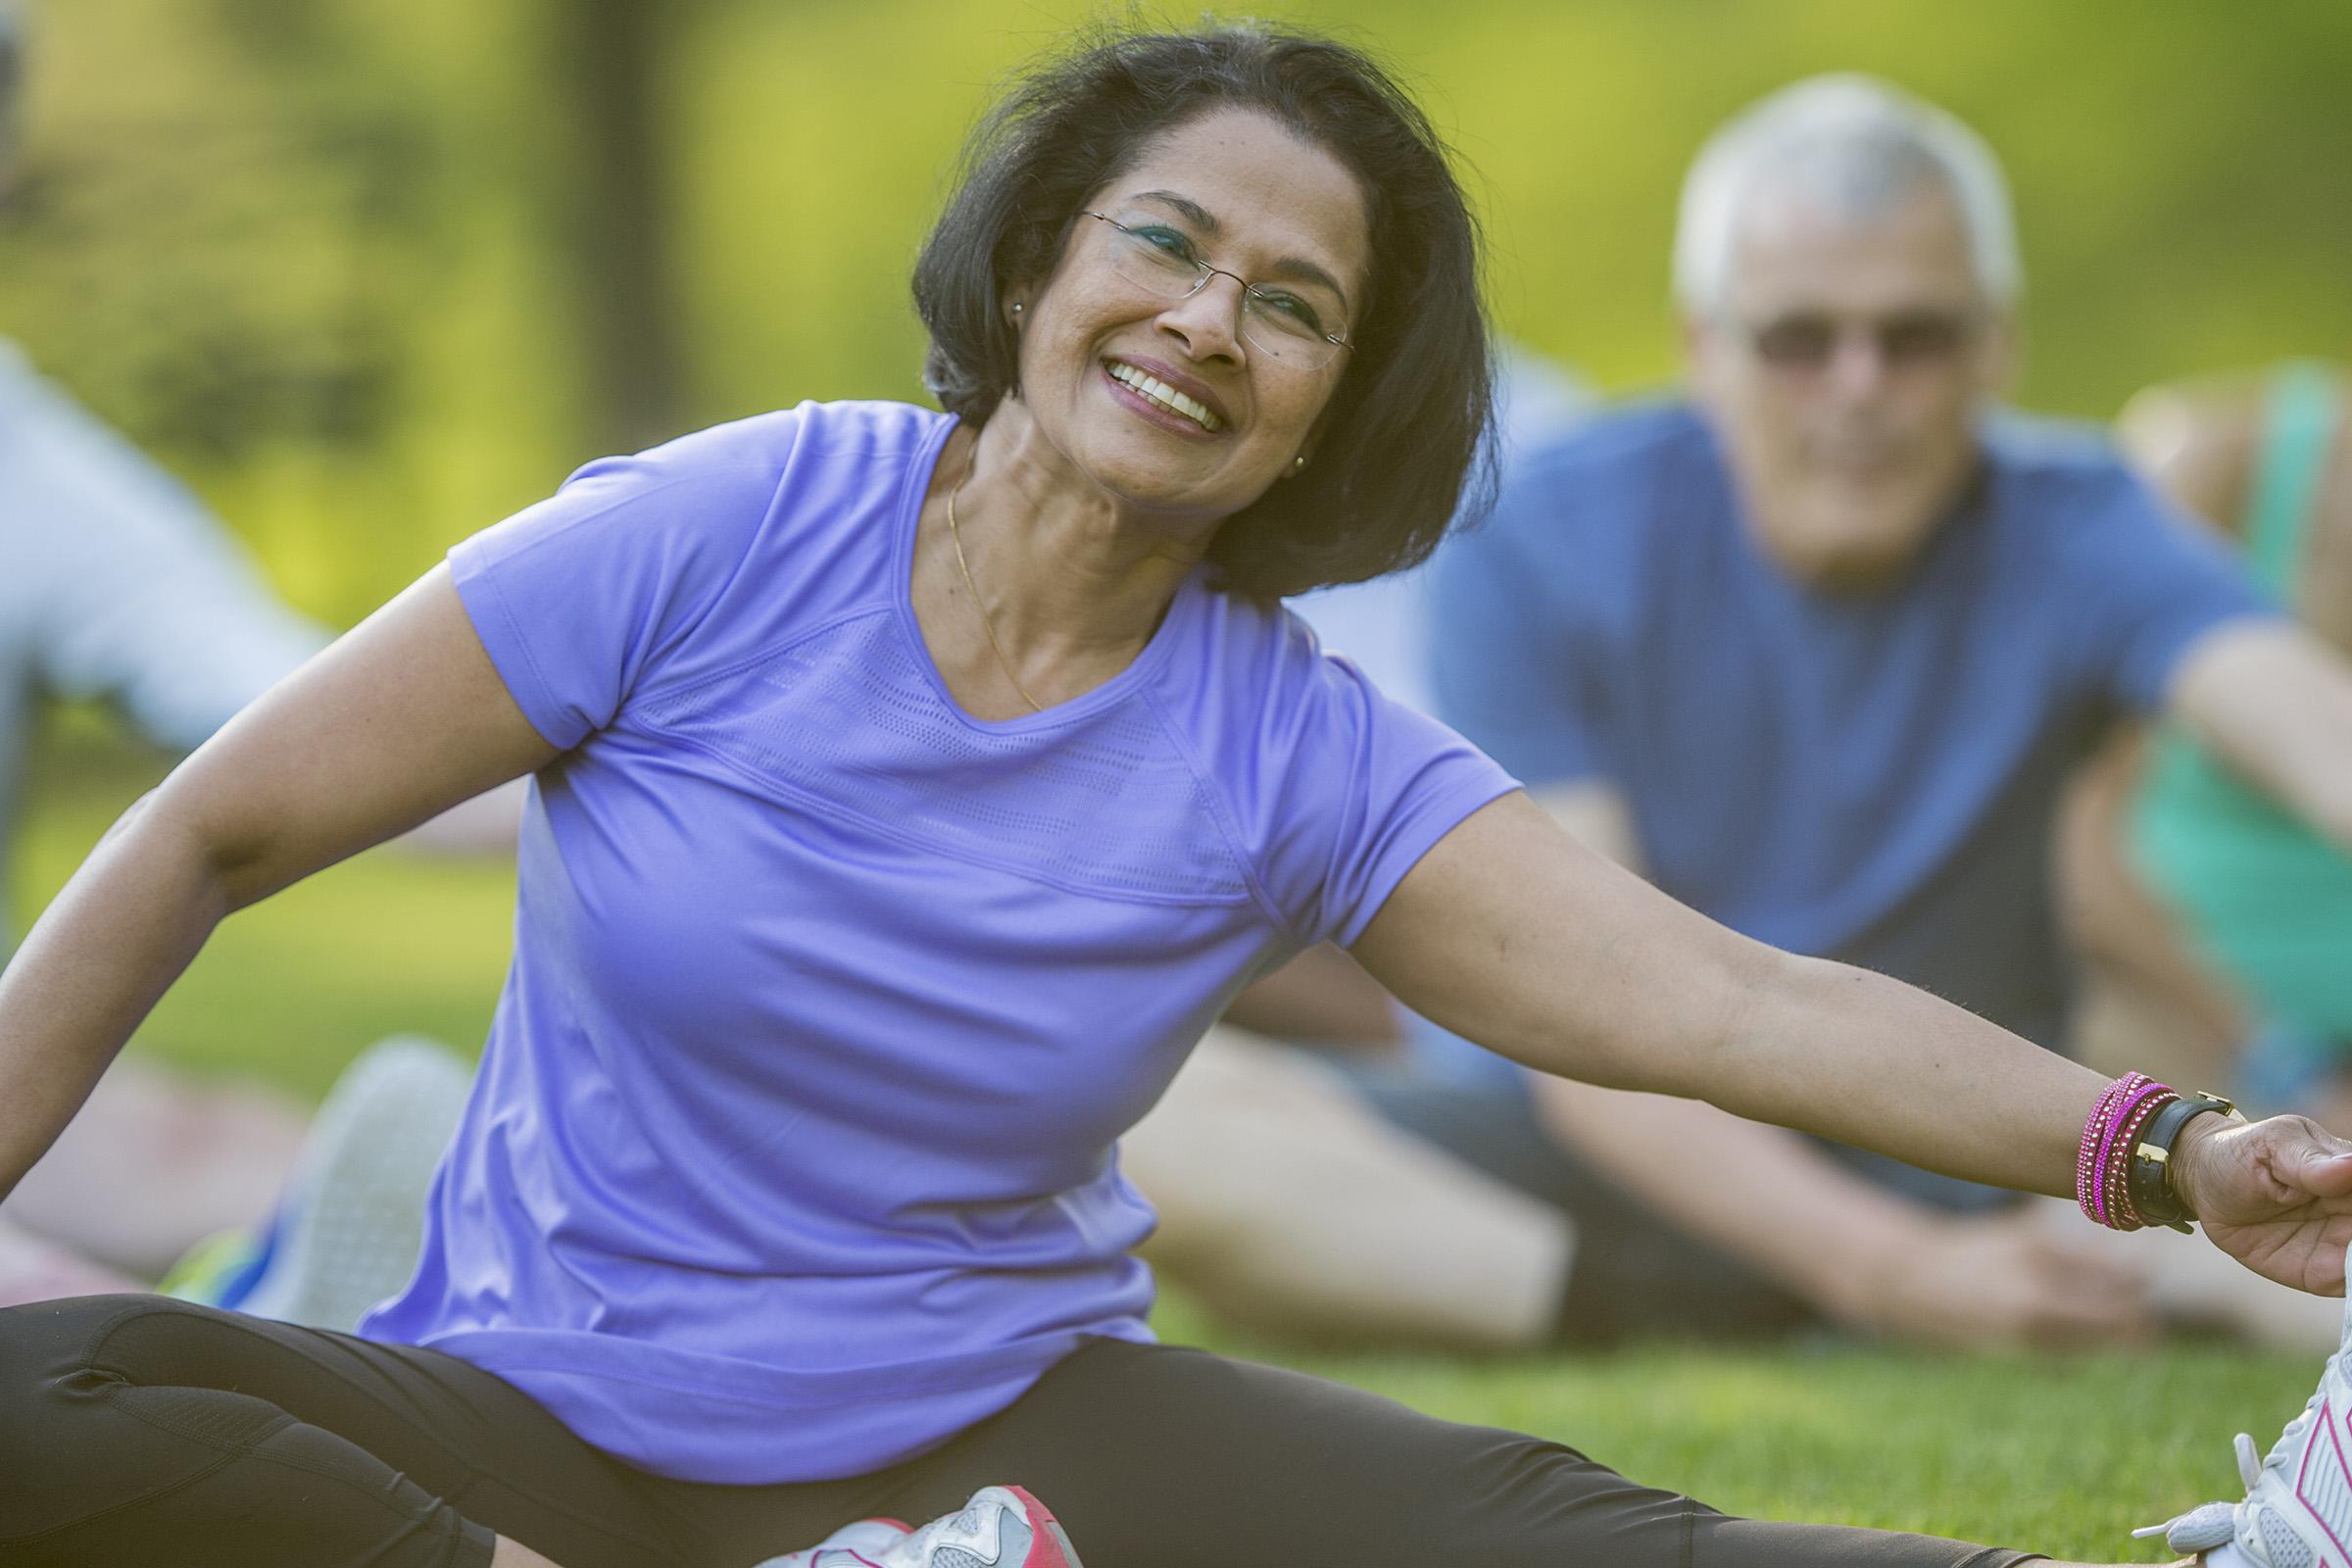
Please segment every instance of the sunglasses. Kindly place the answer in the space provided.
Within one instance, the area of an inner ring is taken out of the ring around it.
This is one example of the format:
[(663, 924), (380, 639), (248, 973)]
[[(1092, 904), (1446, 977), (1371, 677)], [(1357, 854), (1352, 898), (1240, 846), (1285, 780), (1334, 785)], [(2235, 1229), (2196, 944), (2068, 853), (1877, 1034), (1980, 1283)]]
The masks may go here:
[(1816, 373), (1829, 366), (1849, 334), (1869, 340), (1881, 362), (1892, 370), (1921, 369), (1949, 365), (1977, 342), (1985, 327), (1981, 312), (1921, 310), (1857, 320), (1814, 312), (1800, 312), (1740, 325), (1739, 329), (1757, 359), (1773, 369), (1799, 374)]

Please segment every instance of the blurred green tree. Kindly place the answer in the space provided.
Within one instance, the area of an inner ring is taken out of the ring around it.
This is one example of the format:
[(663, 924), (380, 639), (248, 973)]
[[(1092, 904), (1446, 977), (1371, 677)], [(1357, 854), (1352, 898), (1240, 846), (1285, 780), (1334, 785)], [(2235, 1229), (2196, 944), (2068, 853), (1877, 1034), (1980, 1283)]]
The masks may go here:
[[(0, 329), (199, 483), (308, 607), (352, 618), (464, 534), (546, 491), (585, 457), (807, 396), (919, 396), (920, 332), (906, 304), (906, 272), (950, 175), (956, 144), (1003, 74), (1101, 8), (1058, 0), (37, 0), (28, 185), (0, 241)], [(1396, 63), (1465, 157), (1493, 239), (1492, 298), (1506, 328), (1619, 390), (1660, 383), (1675, 367), (1665, 262), (1681, 170), (1712, 125), (1789, 77), (1832, 68), (1880, 72), (1954, 109), (1995, 143), (2015, 180), (2031, 282), (2027, 404), (2103, 416), (2142, 382), (2220, 365), (2352, 345), (2352, 207), (2333, 188), (2352, 164), (2352, 100), (2341, 89), (2352, 9), (2332, 0), (2223, 9), (2198, 0), (1984, 0), (1963, 9), (1909, 0), (1472, 0), (1440, 9), (1395, 0), (1279, 0), (1254, 8), (1372, 44)]]

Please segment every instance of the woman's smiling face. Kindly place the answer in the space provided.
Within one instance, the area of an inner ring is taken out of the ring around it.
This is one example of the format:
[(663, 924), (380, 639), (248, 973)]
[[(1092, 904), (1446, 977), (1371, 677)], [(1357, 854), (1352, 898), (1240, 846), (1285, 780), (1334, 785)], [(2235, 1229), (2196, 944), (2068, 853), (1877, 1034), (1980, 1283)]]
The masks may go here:
[(1344, 349), (1316, 368), (1278, 357), (1244, 334), (1242, 284), (1218, 274), (1186, 298), (1169, 299), (1121, 271), (1114, 246), (1154, 246), (1239, 275), (1283, 302), (1286, 316), (1346, 337), (1356, 323), (1369, 273), (1370, 242), (1365, 198), (1353, 174), (1332, 155), (1256, 111), (1223, 109), (1188, 122), (1155, 141), (1137, 164), (1091, 196), (1086, 208), (1137, 232), (1129, 239), (1111, 222), (1078, 218), (1050, 278), (1022, 310), (1019, 397), (1048, 442), (1085, 477), (1140, 512), (1211, 524), (1255, 501), (1302, 453), (1351, 356)]

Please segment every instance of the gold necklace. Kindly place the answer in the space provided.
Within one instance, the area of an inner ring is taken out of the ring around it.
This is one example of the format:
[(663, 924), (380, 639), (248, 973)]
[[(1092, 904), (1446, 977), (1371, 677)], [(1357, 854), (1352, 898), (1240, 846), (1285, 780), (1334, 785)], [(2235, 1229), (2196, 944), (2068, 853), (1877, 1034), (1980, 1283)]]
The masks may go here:
[(973, 450), (964, 473), (951, 490), (947, 506), (947, 517), (955, 554), (969, 595), (980, 616), (987, 639), (1001, 668), (1016, 691), (1033, 711), (1042, 713), (1044, 709), (1021, 683), (1000, 642), (988, 611), (976, 588), (960, 540), (956, 509), (956, 497), (976, 466), (977, 441), (975, 436)]

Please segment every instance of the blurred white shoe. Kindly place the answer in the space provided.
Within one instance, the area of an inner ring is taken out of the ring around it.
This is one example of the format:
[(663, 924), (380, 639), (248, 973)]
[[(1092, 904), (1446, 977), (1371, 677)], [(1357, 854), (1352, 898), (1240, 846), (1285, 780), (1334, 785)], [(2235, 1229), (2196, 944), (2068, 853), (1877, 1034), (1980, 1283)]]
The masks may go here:
[[(2241, 1433), (2233, 1441), (2246, 1496), (2234, 1505), (2211, 1502), (2161, 1525), (2133, 1532), (2136, 1537), (2163, 1535), (2170, 1549), (2189, 1554), (2230, 1544), (2260, 1568), (2345, 1568), (2352, 1563), (2352, 1298), (2348, 1298), (2337, 1350), (2326, 1360), (2319, 1386), (2301, 1414), (2290, 1421), (2268, 1454), (2257, 1460), (2251, 1437)], [(2352, 1269), (2352, 1249), (2348, 1249), (2347, 1267)]]
[(221, 1302), (251, 1315), (349, 1333), (369, 1308), (405, 1288), (414, 1273), (421, 1243), (423, 1207), (430, 1182), (470, 1094), (474, 1071), (462, 1057), (436, 1043), (416, 1037), (390, 1037), (362, 1053), (331, 1088), (312, 1125), (271, 1229), (267, 1263), (238, 1300)]
[(961, 1510), (913, 1531), (888, 1520), (861, 1520), (813, 1547), (768, 1560), (759, 1568), (1082, 1568), (1065, 1532), (1043, 1503), (1021, 1487), (989, 1487), (975, 1494)]

